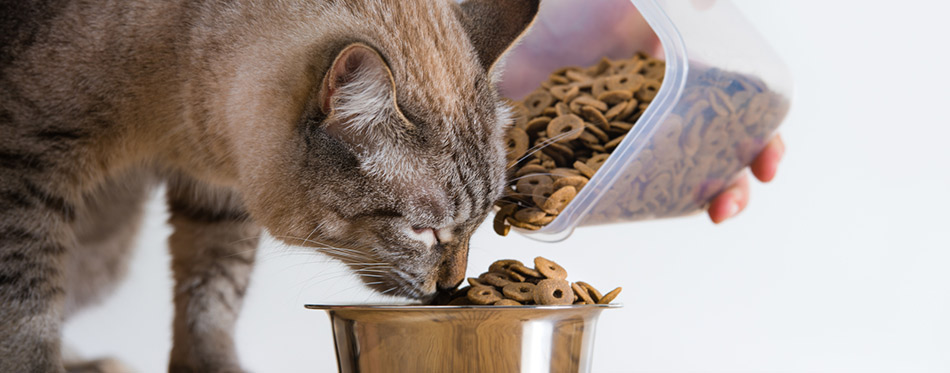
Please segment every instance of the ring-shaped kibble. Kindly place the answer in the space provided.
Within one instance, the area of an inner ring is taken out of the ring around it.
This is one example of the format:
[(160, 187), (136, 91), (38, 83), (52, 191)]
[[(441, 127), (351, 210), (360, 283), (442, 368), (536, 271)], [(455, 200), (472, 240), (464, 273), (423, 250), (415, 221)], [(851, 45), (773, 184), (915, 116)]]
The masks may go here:
[(592, 84), (591, 91), (594, 97), (598, 97), (604, 93), (610, 91), (607, 87), (607, 81), (608, 77), (599, 77), (594, 80)]
[(506, 236), (510, 231), (510, 225), (506, 224), (506, 219), (517, 209), (517, 205), (510, 203), (502, 206), (499, 211), (496, 212), (493, 223), (493, 228), (496, 233), (502, 236)]
[(609, 122), (601, 111), (591, 106), (585, 106), (581, 108), (581, 112), (588, 121), (601, 128), (605, 129), (609, 127)]
[(550, 174), (555, 181), (561, 178), (567, 177), (578, 176), (581, 174), (576, 169), (563, 167), (559, 167), (554, 169), (550, 170)]
[(558, 279), (562, 280), (567, 278), (567, 271), (563, 267), (551, 260), (539, 256), (534, 259), (535, 269), (542, 274), (545, 278), (552, 279)]
[(608, 111), (608, 106), (607, 104), (587, 95), (581, 95), (570, 102), (569, 105), (571, 110), (576, 113), (580, 113), (583, 106), (591, 106), (598, 110), (603, 111)]
[(633, 97), (632, 90), (612, 90), (600, 94), (600, 95), (595, 96), (598, 100), (606, 103), (609, 105), (617, 105), (625, 102)]
[(639, 101), (644, 102), (651, 102), (656, 96), (660, 88), (661, 83), (655, 80), (646, 80), (642, 85), (636, 93), (635, 96)]
[(491, 286), (477, 286), (470, 289), (467, 294), (467, 298), (472, 302), (478, 305), (490, 305), (502, 299), (502, 294)]
[(604, 148), (609, 151), (617, 147), (622, 142), (626, 135), (621, 135), (604, 144)]
[(541, 131), (545, 131), (547, 127), (551, 120), (551, 117), (542, 116), (531, 119), (526, 125), (525, 130), (529, 135), (537, 135), (537, 133)]
[(514, 216), (519, 221), (528, 223), (532, 224), (536, 224), (542, 220), (546, 215), (546, 213), (535, 207), (531, 207), (527, 208), (524, 208), (517, 211)]
[(564, 102), (558, 102), (554, 107), (557, 116), (562, 116), (572, 114), (571, 110), (568, 104)]
[(534, 117), (540, 115), (543, 111), (545, 109), (552, 105), (555, 99), (550, 93), (545, 90), (536, 90), (523, 99), (523, 104), (528, 111), (530, 117)]
[(469, 277), (468, 279), (467, 277), (467, 282), (468, 282), (470, 286), (485, 286), (486, 284), (482, 282), (478, 279), (473, 277)]
[(534, 300), (534, 294), (536, 290), (536, 285), (529, 283), (522, 282), (520, 283), (511, 283), (502, 288), (502, 292), (505, 297), (521, 302), (529, 302)]
[(546, 145), (542, 150), (547, 150), (549, 154), (554, 153), (558, 154), (563, 158), (565, 158), (565, 162), (568, 159), (572, 159), (576, 156), (572, 148), (564, 144), (557, 142), (553, 142)]
[(544, 279), (538, 283), (534, 293), (534, 302), (540, 305), (569, 305), (573, 303), (575, 298), (570, 283), (564, 280), (552, 279)]
[(521, 177), (532, 174), (541, 173), (547, 173), (548, 170), (539, 164), (528, 164), (518, 170), (515, 174), (516, 179)]
[(586, 304), (595, 304), (595, 303), (586, 290), (576, 283), (571, 284), (572, 289), (577, 297)]
[(511, 225), (518, 228), (529, 230), (538, 230), (542, 228), (540, 225), (523, 222), (519, 221), (513, 217), (509, 217), (506, 221)]
[(489, 285), (497, 287), (503, 287), (510, 283), (511, 283), (511, 279), (505, 273), (501, 272), (485, 272), (478, 277), (478, 281), (486, 285)]
[(565, 97), (566, 97), (569, 91), (576, 90), (580, 91), (576, 86), (568, 84), (562, 84), (564, 85), (559, 85), (551, 87), (549, 91), (557, 100), (561, 101), (565, 101)]
[(560, 214), (567, 205), (573, 200), (577, 193), (577, 190), (572, 186), (565, 186), (555, 191), (546, 199), (541, 207), (541, 209), (549, 214), (555, 215)]
[(627, 101), (619, 103), (611, 107), (604, 115), (607, 120), (610, 121), (617, 119), (620, 114), (625, 110), (627, 106)]
[(602, 298), (602, 294), (595, 288), (591, 285), (583, 281), (579, 281), (575, 283), (585, 289), (586, 289), (588, 293), (592, 300), (596, 303)]
[(547, 127), (547, 135), (552, 138), (556, 138), (558, 142), (564, 142), (576, 139), (579, 137), (584, 128), (584, 121), (576, 115), (572, 114), (563, 115), (551, 120)]
[(519, 102), (511, 101), (509, 105), (511, 109), (513, 123), (512, 124), (513, 127), (524, 129), (527, 123), (528, 119), (528, 112), (524, 105)]
[(517, 301), (510, 299), (502, 299), (492, 304), (495, 306), (521, 306), (522, 304)]
[(618, 115), (616, 119), (625, 121), (634, 122), (636, 119), (630, 120), (635, 113), (639, 110), (639, 103), (636, 99), (632, 99), (627, 101), (625, 109)]
[(559, 149), (552, 145), (559, 145), (556, 143), (548, 143), (546, 139), (544, 143), (540, 143), (534, 146), (541, 147), (541, 153), (549, 158), (553, 162), (542, 162), (542, 166), (551, 169), (555, 168), (559, 165), (563, 164), (567, 161), (566, 154)]
[(603, 295), (597, 304), (610, 304), (619, 294), (622, 290), (621, 286)]
[(573, 165), (576, 169), (578, 169), (580, 173), (588, 178), (592, 178), (596, 171), (585, 163), (580, 161), (576, 161)]
[(527, 277), (539, 278), (543, 276), (537, 271), (524, 265), (512, 265), (509, 269), (521, 274)]
[(594, 156), (589, 159), (586, 163), (587, 166), (596, 171), (604, 164), (609, 157), (609, 154), (603, 153)]
[(532, 191), (531, 196), (533, 202), (539, 207), (544, 205), (551, 195), (555, 192), (552, 186), (553, 185), (544, 185), (535, 187)]
[(631, 92), (636, 91), (641, 88), (644, 83), (644, 79), (642, 76), (634, 74), (623, 74), (609, 77), (607, 80), (606, 85), (609, 91), (627, 91)]
[[(585, 130), (593, 135), (598, 138), (598, 139), (601, 144), (609, 142), (610, 138), (607, 133), (604, 132), (602, 128), (606, 127), (599, 127), (593, 124), (587, 123), (585, 125)], [(609, 128), (609, 124), (606, 126)]]
[(528, 149), (530, 140), (527, 134), (523, 129), (516, 127), (511, 127), (506, 134), (506, 143), (507, 157), (509, 161), (514, 161), (520, 159)]
[(607, 57), (602, 57), (600, 61), (595, 65), (587, 69), (588, 75), (594, 76), (598, 76), (603, 74), (609, 69), (613, 66), (613, 62)]
[[(492, 263), (489, 267), (489, 272), (499, 272), (503, 273), (509, 269), (514, 264), (522, 265), (524, 264), (520, 261), (512, 259), (506, 259), (504, 260), (498, 260)], [(517, 281), (522, 281), (521, 279)]]
[(553, 184), (553, 180), (550, 176), (544, 175), (534, 174), (521, 177), (517, 182), (516, 187), (519, 193), (523, 195), (533, 195), (536, 188), (545, 186), (549, 186)]
[(523, 282), (526, 280), (525, 276), (521, 274), (510, 269), (509, 269), (504, 272), (509, 275), (509, 277), (513, 279), (514, 282)]
[(571, 176), (557, 179), (552, 186), (554, 190), (558, 190), (566, 186), (570, 186), (574, 187), (578, 192), (586, 185), (589, 180), (583, 176)]

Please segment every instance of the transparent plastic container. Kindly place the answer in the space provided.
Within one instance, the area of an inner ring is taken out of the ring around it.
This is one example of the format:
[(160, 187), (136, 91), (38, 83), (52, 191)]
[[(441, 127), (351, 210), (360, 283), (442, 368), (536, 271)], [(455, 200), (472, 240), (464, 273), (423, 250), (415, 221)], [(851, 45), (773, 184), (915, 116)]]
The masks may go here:
[(522, 42), (510, 53), (500, 85), (502, 93), (512, 99), (519, 99), (537, 87), (552, 71), (565, 66), (592, 66), (603, 57), (628, 58), (638, 51), (644, 51), (666, 61), (666, 72), (657, 96), (609, 158), (571, 202), (553, 221), (539, 230), (514, 229), (540, 241), (558, 241), (568, 238), (576, 227), (690, 215), (702, 211), (714, 197), (733, 182), (773, 136), (787, 113), (792, 90), (790, 76), (784, 64), (732, 3), (726, 0), (548, 0), (543, 2), (538, 21)]

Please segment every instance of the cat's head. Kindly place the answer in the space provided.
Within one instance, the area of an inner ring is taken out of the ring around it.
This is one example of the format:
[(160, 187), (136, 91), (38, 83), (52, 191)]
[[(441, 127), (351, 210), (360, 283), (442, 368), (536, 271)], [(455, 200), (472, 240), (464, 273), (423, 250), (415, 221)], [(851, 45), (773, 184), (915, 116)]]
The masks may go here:
[(469, 238), (486, 217), (505, 185), (506, 160), (503, 139), (510, 113), (494, 89), (493, 68), (502, 54), (520, 37), (536, 16), (539, 0), (472, 0), (462, 3), (425, 0), (380, 2), (368, 1), (360, 5), (337, 5), (339, 22), (328, 58), (314, 57), (315, 77), (302, 106), (297, 125), (281, 136), (261, 136), (261, 154), (248, 153), (246, 157), (262, 157), (249, 172), (245, 197), (250, 210), (276, 237), (292, 244), (316, 247), (351, 266), (370, 287), (387, 294), (424, 299), (441, 290), (453, 288), (463, 280), (467, 262)]

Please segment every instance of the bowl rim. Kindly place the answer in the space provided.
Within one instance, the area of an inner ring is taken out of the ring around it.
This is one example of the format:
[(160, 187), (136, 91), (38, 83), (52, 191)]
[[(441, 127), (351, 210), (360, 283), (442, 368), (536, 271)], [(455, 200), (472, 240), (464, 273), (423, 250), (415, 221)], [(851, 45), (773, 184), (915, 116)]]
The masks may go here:
[(587, 309), (593, 308), (606, 309), (616, 309), (624, 307), (622, 303), (609, 303), (611, 304), (575, 305), (530, 305), (508, 306), (482, 305), (406, 305), (384, 304), (350, 305), (304, 304), (305, 309), (334, 311), (335, 310), (385, 310), (408, 311), (458, 310), (466, 309), (483, 310), (523, 310), (527, 309), (536, 310), (550, 310)]

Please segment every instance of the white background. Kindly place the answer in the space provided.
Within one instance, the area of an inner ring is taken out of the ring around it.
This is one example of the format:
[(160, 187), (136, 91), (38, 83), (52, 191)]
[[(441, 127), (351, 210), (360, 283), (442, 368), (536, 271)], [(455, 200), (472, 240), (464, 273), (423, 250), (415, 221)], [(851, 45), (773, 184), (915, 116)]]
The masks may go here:
[[(566, 243), (540, 244), (518, 236), (501, 238), (484, 228), (473, 240), (469, 271), (477, 274), (496, 258), (513, 257), (528, 260), (540, 254), (566, 264), (573, 277), (606, 288), (622, 284), (624, 309), (604, 311), (597, 334), (594, 371), (680, 372), (685, 371), (927, 371), (950, 371), (950, 268), (948, 152), (950, 92), (948, 65), (949, 6), (940, 1), (733, 0), (791, 67), (796, 88), (791, 112), (782, 128), (789, 150), (774, 183), (754, 186), (751, 204), (739, 218), (715, 227), (703, 216), (578, 230)], [(363, 289), (342, 267), (319, 256), (270, 244), (263, 245), (236, 336), (243, 365), (255, 372), (327, 372), (336, 370), (328, 319), (324, 312), (303, 310), (303, 303), (378, 301), (382, 299)], [(128, 280), (100, 307), (86, 311), (66, 326), (65, 341), (88, 357), (114, 355), (143, 373), (165, 371), (170, 348), (171, 288), (164, 208), (158, 198), (152, 201)]]

